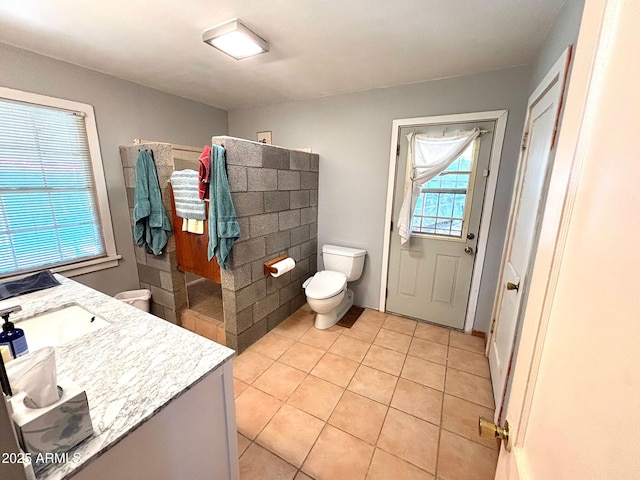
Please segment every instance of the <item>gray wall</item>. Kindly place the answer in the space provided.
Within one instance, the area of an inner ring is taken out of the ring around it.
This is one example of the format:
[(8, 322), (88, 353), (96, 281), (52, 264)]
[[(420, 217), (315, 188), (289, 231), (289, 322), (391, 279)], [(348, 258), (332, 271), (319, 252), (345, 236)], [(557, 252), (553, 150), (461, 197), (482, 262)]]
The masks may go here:
[(379, 292), (382, 262), (383, 236), (392, 122), (394, 119), (504, 109), (509, 110), (509, 115), (494, 211), (489, 236), (488, 256), (483, 277), (475, 329), (485, 331), (489, 324), (502, 250), (531, 74), (529, 67), (517, 67), (473, 75), (270, 106), (229, 112), (229, 131), (232, 136), (254, 139), (257, 131), (272, 130), (274, 144), (289, 148), (312, 147), (320, 156), (318, 242), (365, 248), (368, 253), (362, 278), (350, 285), (355, 290), (355, 304), (378, 308)]
[(135, 137), (151, 140), (197, 146), (209, 144), (212, 135), (227, 133), (227, 115), (225, 111), (161, 92), (77, 66), (6, 45), (0, 43), (0, 85), (7, 87), (94, 105), (114, 229), (117, 251), (123, 257), (118, 267), (76, 277), (74, 279), (108, 294), (113, 294), (119, 291), (138, 288), (138, 275), (136, 267), (119, 146), (131, 144)]
[(532, 68), (532, 74), (530, 82), (530, 92), (533, 92), (537, 86), (557, 60), (564, 50), (570, 45), (575, 46), (582, 16), (585, 0), (567, 0), (558, 15), (555, 22), (549, 31), (546, 37), (537, 59)]

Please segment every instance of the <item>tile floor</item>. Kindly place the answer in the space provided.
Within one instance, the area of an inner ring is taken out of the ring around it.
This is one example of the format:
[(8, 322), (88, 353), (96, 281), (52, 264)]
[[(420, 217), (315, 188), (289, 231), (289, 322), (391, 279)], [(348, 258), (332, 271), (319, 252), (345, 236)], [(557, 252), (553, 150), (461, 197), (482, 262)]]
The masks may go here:
[(224, 321), (221, 285), (207, 279), (203, 279), (187, 286), (187, 292), (189, 308), (201, 314), (206, 315), (220, 321)]
[(224, 345), (226, 344), (226, 334), (224, 325), (224, 321), (221, 286), (207, 279), (204, 279), (187, 286), (188, 303), (189, 307), (181, 312), (180, 319), (180, 324), (185, 328), (198, 334)]
[(494, 478), (498, 449), (497, 442), (477, 437), (478, 415), (492, 417), (494, 407), (487, 359), (483, 355), (483, 339), (462, 333), (367, 309), (350, 330), (337, 326), (325, 331), (313, 329), (313, 314), (305, 305), (234, 360), (234, 379), (241, 480), (264, 479), (414, 480), (488, 480)]

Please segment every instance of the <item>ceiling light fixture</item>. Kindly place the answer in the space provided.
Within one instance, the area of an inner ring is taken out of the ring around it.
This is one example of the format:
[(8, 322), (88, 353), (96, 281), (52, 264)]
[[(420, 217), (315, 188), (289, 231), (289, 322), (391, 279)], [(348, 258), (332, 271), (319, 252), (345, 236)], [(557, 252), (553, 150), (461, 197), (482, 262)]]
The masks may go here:
[(221, 24), (220, 24), (205, 30), (202, 37), (203, 41), (237, 60), (269, 51), (269, 43), (244, 25), (237, 18)]

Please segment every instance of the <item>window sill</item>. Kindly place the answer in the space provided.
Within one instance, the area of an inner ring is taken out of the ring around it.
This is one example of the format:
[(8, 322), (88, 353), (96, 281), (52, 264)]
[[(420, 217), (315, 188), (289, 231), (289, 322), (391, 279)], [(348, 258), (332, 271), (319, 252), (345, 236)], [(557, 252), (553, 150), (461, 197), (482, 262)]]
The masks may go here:
[[(121, 255), (116, 254), (105, 257), (83, 261), (57, 267), (47, 268), (53, 273), (59, 273), (64, 274), (65, 277), (72, 277), (84, 274), (86, 274), (118, 266)], [(41, 269), (6, 277), (0, 278), (0, 283), (18, 280), (43, 270), (48, 270), (44, 267)]]
[(121, 258), (121, 255), (113, 255), (105, 257), (84, 261), (68, 265), (52, 268), (50, 270), (55, 273), (61, 273), (68, 277), (72, 277), (102, 270), (110, 268), (117, 267)]

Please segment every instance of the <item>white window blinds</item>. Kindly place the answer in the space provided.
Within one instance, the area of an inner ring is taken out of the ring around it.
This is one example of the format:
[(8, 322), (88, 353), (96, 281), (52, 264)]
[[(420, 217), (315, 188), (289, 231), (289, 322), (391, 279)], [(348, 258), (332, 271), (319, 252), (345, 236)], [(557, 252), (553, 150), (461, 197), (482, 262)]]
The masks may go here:
[(0, 277), (73, 263), (106, 255), (98, 211), (84, 114), (72, 111), (4, 99), (0, 98)]

